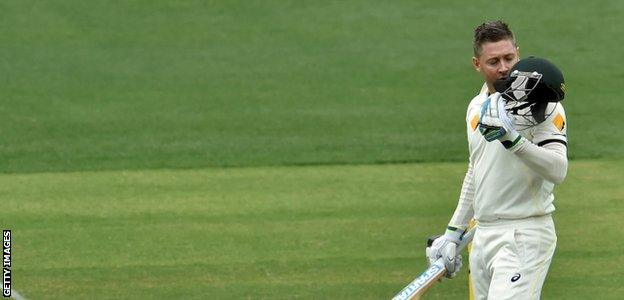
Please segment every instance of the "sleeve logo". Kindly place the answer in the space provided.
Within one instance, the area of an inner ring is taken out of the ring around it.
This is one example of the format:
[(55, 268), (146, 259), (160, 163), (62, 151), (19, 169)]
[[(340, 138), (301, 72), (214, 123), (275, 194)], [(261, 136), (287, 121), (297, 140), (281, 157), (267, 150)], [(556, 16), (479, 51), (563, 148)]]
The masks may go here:
[(559, 113), (558, 113), (556, 117), (553, 119), (553, 123), (557, 129), (562, 133), (565, 127), (565, 120), (563, 116)]
[(475, 114), (472, 119), (471, 122), (471, 127), (473, 131), (475, 131), (478, 125), (479, 121), (479, 115), (477, 114)]

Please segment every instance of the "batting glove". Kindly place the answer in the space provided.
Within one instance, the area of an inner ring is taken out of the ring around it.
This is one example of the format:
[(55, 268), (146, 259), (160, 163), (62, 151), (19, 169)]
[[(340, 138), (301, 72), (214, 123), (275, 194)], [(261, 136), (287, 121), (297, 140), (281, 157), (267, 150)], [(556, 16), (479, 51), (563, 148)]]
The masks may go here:
[(512, 151), (518, 148), (519, 145), (522, 144), (522, 136), (515, 130), (504, 105), (505, 105), (504, 100), (498, 92), (491, 95), (482, 105), (480, 119), (478, 127), (480, 132), (488, 142), (499, 140), (505, 148)]
[(426, 248), (426, 255), (430, 265), (432, 264), (440, 258), (443, 258), (446, 270), (448, 270), (444, 277), (450, 278), (454, 278), (460, 270), (463, 265), (461, 254), (457, 254), (456, 251), (457, 245), (458, 245), (465, 230), (449, 227), (446, 231), (444, 235), (434, 240), (431, 246)]

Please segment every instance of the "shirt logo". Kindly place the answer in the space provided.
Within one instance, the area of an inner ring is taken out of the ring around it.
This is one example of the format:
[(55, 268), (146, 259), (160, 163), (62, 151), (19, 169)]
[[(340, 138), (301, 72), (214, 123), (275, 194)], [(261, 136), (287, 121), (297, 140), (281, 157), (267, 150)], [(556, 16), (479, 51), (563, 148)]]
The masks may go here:
[(518, 281), (520, 279), (521, 275), (520, 273), (516, 273), (511, 279), (511, 281), (512, 283)]

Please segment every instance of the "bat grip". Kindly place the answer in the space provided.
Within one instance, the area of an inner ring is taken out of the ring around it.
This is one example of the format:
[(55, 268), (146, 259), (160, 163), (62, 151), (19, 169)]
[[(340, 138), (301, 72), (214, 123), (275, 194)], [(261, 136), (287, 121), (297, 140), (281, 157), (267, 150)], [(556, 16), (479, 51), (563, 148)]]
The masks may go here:
[(466, 246), (466, 245), (472, 241), (476, 230), (476, 228), (473, 228), (471, 229), (463, 235), (460, 242), (457, 247), (456, 253), (460, 253)]
[[(460, 243), (457, 248), (457, 253), (461, 252), (466, 245), (472, 241), (474, 234), (474, 228), (472, 228), (462, 236)], [(430, 236), (427, 240), (427, 247), (431, 247), (433, 243), (434, 240), (442, 236), (443, 235), (433, 235), (435, 236)]]

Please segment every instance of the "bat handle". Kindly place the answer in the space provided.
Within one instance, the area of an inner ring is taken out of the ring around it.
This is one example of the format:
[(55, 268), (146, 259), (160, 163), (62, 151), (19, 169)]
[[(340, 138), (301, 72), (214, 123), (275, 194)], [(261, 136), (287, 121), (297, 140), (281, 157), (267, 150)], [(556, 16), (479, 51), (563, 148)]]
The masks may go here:
[[(458, 253), (462, 251), (462, 250), (466, 245), (472, 241), (474, 234), (474, 227), (467, 232), (463, 235), (459, 245), (458, 244), (457, 251)], [(433, 235), (435, 236), (430, 236), (427, 240), (427, 247), (431, 247), (433, 243), (434, 240), (442, 236), (443, 235)]]
[(464, 234), (459, 244), (458, 244), (456, 253), (460, 253), (467, 245), (469, 243), (472, 241), (476, 230), (476, 228), (473, 228)]

